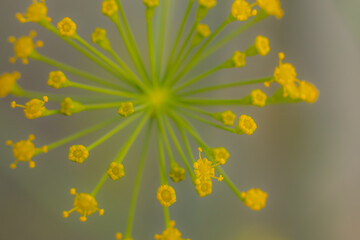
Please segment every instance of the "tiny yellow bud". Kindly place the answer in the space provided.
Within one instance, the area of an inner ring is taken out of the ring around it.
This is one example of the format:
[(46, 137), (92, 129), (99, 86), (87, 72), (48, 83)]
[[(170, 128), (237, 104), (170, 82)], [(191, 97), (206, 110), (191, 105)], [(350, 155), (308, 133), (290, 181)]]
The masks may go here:
[(232, 59), (233, 65), (234, 67), (239, 68), (244, 67), (246, 64), (246, 54), (238, 51), (234, 51), (236, 52), (234, 53)]
[(248, 135), (252, 135), (255, 131), (257, 128), (257, 126), (254, 120), (249, 116), (245, 115), (241, 115), (239, 118), (239, 120), (235, 130), (239, 133), (244, 133)]
[(217, 3), (216, 0), (198, 0), (199, 7), (200, 5), (201, 7), (209, 9), (215, 7)]
[(157, 195), (157, 199), (160, 203), (162, 206), (167, 207), (171, 206), (172, 204), (176, 202), (176, 195), (175, 191), (171, 186), (167, 185), (162, 185), (158, 188)]
[(224, 165), (227, 161), (230, 156), (229, 152), (223, 147), (221, 147), (212, 149), (213, 151), (213, 153), (215, 158), (215, 162), (220, 163), (222, 165)]
[(79, 163), (83, 163), (89, 156), (89, 153), (86, 147), (82, 145), (74, 145), (70, 147), (68, 156), (69, 160), (75, 162)]
[(109, 166), (106, 173), (113, 181), (118, 180), (124, 176), (125, 174), (124, 170), (124, 166), (120, 163), (114, 162), (112, 162)]
[(263, 9), (270, 15), (272, 15), (279, 19), (282, 18), (282, 17), (284, 13), (281, 7), (280, 1), (278, 0), (257, 0), (257, 3), (259, 7)]
[(195, 184), (195, 189), (197, 193), (200, 197), (204, 197), (211, 194), (212, 192), (212, 181), (210, 180), (206, 180), (208, 181), (199, 181), (199, 182)]
[(159, 4), (159, 0), (143, 0), (143, 3), (149, 8), (153, 8), (158, 6)]
[(69, 81), (65, 75), (62, 71), (54, 71), (49, 73), (49, 76), (47, 84), (51, 87), (56, 88), (56, 89), (69, 86)]
[(72, 37), (76, 35), (76, 29), (77, 27), (75, 23), (70, 18), (66, 17), (60, 21), (57, 25), (57, 27), (61, 36), (70, 37)]
[(250, 5), (247, 1), (243, 0), (235, 0), (232, 6), (231, 13), (232, 13), (232, 17), (240, 21), (244, 21), (248, 20), (248, 18), (256, 15), (257, 14), (257, 10), (254, 9), (254, 11), (252, 8), (255, 4)]
[(256, 189), (252, 188), (246, 192), (242, 192), (241, 195), (241, 197), (245, 200), (243, 200), (245, 205), (253, 210), (258, 211), (265, 207), (266, 205), (267, 195), (268, 197), (267, 193), (263, 192), (262, 190), (258, 188)]
[(265, 37), (261, 36), (257, 36), (255, 40), (255, 47), (258, 53), (262, 56), (266, 56), (270, 51), (269, 39)]
[(15, 56), (10, 58), (9, 60), (11, 63), (15, 63), (17, 59), (21, 59), (24, 65), (28, 63), (28, 59), (27, 59), (33, 52), (38, 47), (42, 47), (43, 44), (39, 44), (39, 41), (36, 45), (32, 39), (36, 36), (36, 32), (32, 30), (29, 35), (30, 36), (23, 36), (17, 39), (14, 37), (10, 37), (9, 42), (13, 43)]
[(125, 103), (121, 103), (120, 108), (119, 106), (118, 112), (121, 116), (126, 117), (127, 117), (134, 113), (135, 111), (134, 107), (132, 102), (123, 102)]
[(211, 31), (208, 25), (204, 24), (198, 24), (196, 28), (197, 33), (203, 38), (207, 38), (209, 35), (210, 37)]
[(1, 98), (5, 97), (9, 94), (16, 85), (16, 81), (21, 77), (21, 74), (18, 72), (15, 72), (11, 73), (3, 73), (0, 77), (0, 96)]
[(36, 1), (38, 0), (33, 0), (33, 4), (31, 4), (28, 8), (26, 13), (24, 14), (18, 13), (17, 12), (16, 17), (21, 23), (30, 22), (39, 22), (42, 20), (46, 20), (44, 21), (50, 22), (51, 20), (52, 19), (47, 16), (47, 8), (45, 2), (45, 0), (40, 0), (40, 2)]
[(315, 103), (317, 100), (319, 96), (319, 92), (315, 85), (314, 85), (311, 83), (304, 81), (300, 81), (299, 85), (299, 89), (300, 97), (303, 101), (310, 103)]
[(256, 90), (251, 91), (250, 95), (251, 97), (252, 103), (254, 106), (263, 107), (266, 105), (267, 97), (267, 96), (264, 92), (259, 89), (254, 89)]
[(118, 10), (118, 6), (116, 2), (114, 1), (116, 0), (104, 0), (102, 4), (102, 13), (106, 16), (111, 17), (115, 15)]

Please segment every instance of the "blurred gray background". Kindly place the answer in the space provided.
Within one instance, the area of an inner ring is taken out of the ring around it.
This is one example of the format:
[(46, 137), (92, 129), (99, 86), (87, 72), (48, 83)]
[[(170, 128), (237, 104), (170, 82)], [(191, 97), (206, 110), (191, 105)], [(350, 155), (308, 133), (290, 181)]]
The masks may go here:
[[(359, 239), (360, 234), (359, 153), (359, 120), (360, 54), (359, 14), (360, 4), (358, 0), (304, 0), (300, 1), (281, 1), (286, 15), (280, 21), (271, 17), (237, 38), (196, 70), (201, 71), (229, 57), (235, 49), (245, 50), (259, 34), (269, 37), (272, 51), (268, 56), (248, 59), (247, 68), (219, 72), (208, 79), (209, 83), (238, 81), (271, 75), (278, 62), (277, 53), (284, 50), (287, 61), (295, 65), (300, 79), (304, 79), (314, 83), (320, 91), (319, 101), (312, 105), (302, 103), (293, 105), (271, 106), (264, 108), (231, 108), (238, 114), (244, 113), (254, 117), (259, 127), (253, 136), (236, 136), (199, 124), (195, 124), (210, 146), (226, 146), (232, 156), (225, 168), (241, 191), (258, 186), (269, 194), (267, 207), (259, 212), (251, 211), (240, 202), (224, 183), (214, 183), (213, 194), (201, 200), (195, 193), (189, 180), (175, 185), (178, 201), (171, 208), (171, 219), (175, 220), (184, 237), (198, 240), (205, 239), (248, 240)], [(23, 163), (15, 170), (10, 170), (9, 165), (13, 160), (11, 148), (0, 144), (0, 239), (50, 239), (54, 240), (73, 239), (114, 239), (115, 232), (125, 232), (129, 204), (143, 137), (138, 140), (125, 159), (126, 177), (117, 182), (107, 182), (97, 196), (100, 207), (105, 208), (105, 216), (92, 215), (85, 224), (78, 221), (78, 214), (72, 214), (69, 219), (62, 218), (62, 211), (72, 208), (73, 197), (69, 195), (69, 188), (74, 187), (81, 192), (90, 192), (98, 181), (109, 163), (134, 127), (133, 125), (93, 151), (91, 156), (83, 165), (76, 165), (67, 160), (68, 145), (49, 153), (35, 157), (36, 169), (30, 169)], [(34, 23), (20, 24), (14, 17), (15, 12), (24, 12), (32, 0), (3, 1), (0, 17), (0, 72), (22, 71), (20, 85), (27, 89), (55, 92), (46, 85), (48, 72), (56, 69), (32, 60), (27, 67), (19, 63), (12, 65), (7, 62), (8, 57), (13, 56), (12, 46), (6, 41), (9, 35), (19, 36), (28, 34), (30, 29), (36, 29), (46, 45), (38, 52), (109, 78), (107, 74), (63, 42)], [(71, 117), (53, 116), (30, 121), (25, 119), (20, 109), (12, 110), (9, 106), (14, 97), (9, 96), (0, 101), (1, 114), (0, 123), (1, 128), (0, 143), (4, 143), (8, 139), (16, 141), (26, 138), (31, 133), (36, 135), (35, 145), (41, 146), (52, 142), (112, 115), (112, 111), (85, 112)], [(101, 1), (77, 0), (48, 1), (49, 14), (55, 24), (66, 16), (71, 17), (78, 25), (78, 34), (88, 39), (95, 27), (105, 27), (113, 46), (124, 58), (128, 59), (125, 49), (115, 27), (100, 13)], [(154, 233), (161, 233), (163, 229), (162, 210), (155, 197), (155, 192), (159, 184), (156, 145), (152, 144), (147, 163), (135, 220), (133, 236), (135, 240), (152, 239)], [(141, 0), (123, 1), (133, 29), (145, 59), (147, 51), (145, 25)], [(232, 0), (221, 0), (204, 21), (214, 30), (228, 15)], [(174, 1), (176, 10), (170, 13), (171, 37), (176, 32), (187, 1)], [(235, 98), (249, 93), (252, 88), (237, 88), (210, 95), (216, 98)], [(105, 129), (74, 143), (87, 145), (106, 132)], [(57, 91), (66, 94), (77, 92), (65, 89)], [(196, 144), (192, 145), (196, 155)]]

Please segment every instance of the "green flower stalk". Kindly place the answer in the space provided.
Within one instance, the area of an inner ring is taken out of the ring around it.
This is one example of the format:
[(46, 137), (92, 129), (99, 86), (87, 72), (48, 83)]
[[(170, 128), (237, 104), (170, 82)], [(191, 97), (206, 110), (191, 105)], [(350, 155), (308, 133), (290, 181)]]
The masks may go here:
[[(221, 112), (204, 111), (201, 107), (217, 105), (227, 107), (234, 105), (265, 107), (270, 104), (295, 103), (302, 102), (315, 103), (319, 94), (314, 84), (298, 79), (296, 69), (292, 64), (283, 62), (286, 54), (279, 52), (279, 65), (275, 68), (274, 73), (259, 79), (244, 80), (231, 83), (208, 86), (204, 80), (216, 72), (223, 71), (229, 68), (245, 68), (247, 58), (267, 55), (270, 50), (269, 39), (263, 36), (258, 36), (252, 45), (238, 51), (202, 73), (194, 75), (193, 69), (230, 41), (254, 25), (272, 15), (280, 19), (283, 14), (279, 0), (257, 0), (251, 4), (245, 0), (235, 0), (228, 14), (212, 32), (209, 26), (202, 22), (204, 18), (218, 4), (216, 0), (193, 0), (189, 0), (179, 29), (175, 32), (176, 38), (168, 57), (163, 50), (167, 34), (175, 34), (168, 31), (164, 22), (169, 14), (169, 0), (143, 0), (147, 27), (148, 59), (142, 59), (138, 46), (127, 19), (121, 0), (104, 0), (100, 10), (118, 29), (133, 64), (126, 63), (121, 56), (113, 50), (105, 29), (97, 28), (89, 38), (94, 46), (77, 33), (77, 24), (71, 19), (67, 17), (53, 25), (44, 0), (34, 1), (28, 8), (25, 14), (18, 13), (16, 17), (21, 23), (30, 22), (37, 23), (55, 35), (114, 76), (118, 81), (113, 83), (102, 77), (58, 61), (37, 51), (45, 44), (41, 41), (33, 41), (37, 34), (32, 30), (28, 36), (17, 38), (12, 36), (7, 40), (14, 45), (14, 56), (9, 59), (14, 64), (18, 58), (26, 65), (32, 60), (43, 62), (57, 69), (50, 72), (47, 81), (48, 86), (60, 90), (71, 87), (84, 91), (97, 93), (105, 99), (82, 99), (76, 96), (43, 93), (22, 89), (18, 82), (22, 75), (18, 72), (4, 73), (0, 76), (0, 97), (11, 96), (30, 99), (23, 106), (12, 100), (11, 107), (23, 109), (26, 118), (31, 119), (61, 115), (68, 117), (91, 110), (112, 109), (114, 114), (112, 118), (40, 148), (34, 147), (35, 136), (31, 134), (28, 139), (17, 142), (7, 141), (7, 145), (12, 147), (15, 160), (9, 167), (15, 168), (22, 162), (27, 162), (30, 168), (36, 167), (33, 158), (39, 154), (43, 154), (110, 125), (115, 125), (111, 130), (90, 145), (69, 145), (69, 160), (80, 164), (92, 157), (92, 150), (104, 143), (132, 123), (136, 123), (135, 128), (114, 159), (109, 160), (98, 183), (87, 193), (77, 193), (73, 187), (69, 192), (74, 196), (73, 209), (62, 212), (65, 218), (70, 217), (70, 213), (79, 212), (81, 221), (86, 221), (89, 216), (97, 212), (101, 215), (106, 211), (98, 207), (96, 196), (107, 181), (118, 181), (126, 176), (126, 157), (141, 132), (145, 131), (146, 135), (129, 210), (127, 227), (121, 226), (125, 230), (124, 239), (132, 239), (133, 223), (140, 186), (152, 134), (156, 134), (159, 154), (160, 183), (158, 189), (154, 189), (154, 195), (163, 207), (165, 230), (160, 234), (154, 234), (155, 239), (164, 240), (184, 240), (170, 217), (170, 206), (176, 203), (176, 199), (184, 197), (176, 195), (176, 183), (185, 180), (188, 175), (199, 197), (204, 197), (212, 193), (212, 186), (223, 181), (246, 206), (255, 211), (260, 210), (266, 206), (267, 193), (255, 187), (247, 191), (240, 191), (221, 167), (231, 161), (230, 153), (222, 146), (211, 147), (205, 142), (189, 120), (195, 120), (212, 127), (245, 137), (254, 133), (258, 126), (252, 117), (242, 113), (238, 115), (226, 108)], [(238, 99), (198, 98), (198, 94), (222, 89), (238, 87), (246, 85), (257, 85), (249, 94)], [(196, 8), (196, 17), (189, 32), (184, 31), (192, 8)], [(269, 87), (272, 82), (279, 86), (274, 95), (268, 96), (259, 86)], [(230, 33), (223, 34), (224, 28), (239, 21), (245, 22)], [(47, 109), (47, 101), (61, 102), (58, 109)], [(195, 140), (199, 154), (198, 159), (194, 159), (194, 150), (189, 140)], [(85, 85), (71, 80), (74, 75), (89, 81)], [(154, 42), (154, 29), (158, 23), (159, 41)], [(203, 86), (199, 88), (192, 88), (193, 84), (203, 81)], [(122, 239), (123, 234), (119, 232), (115, 234), (116, 239)], [(148, 61), (151, 68), (147, 69), (144, 61)], [(106, 100), (108, 96), (112, 96), (113, 101)], [(153, 20), (158, 14), (160, 21)], [(164, 59), (168, 59), (167, 64), (162, 64)], [(152, 133), (154, 125), (158, 131)], [(172, 144), (178, 153), (173, 152)]]

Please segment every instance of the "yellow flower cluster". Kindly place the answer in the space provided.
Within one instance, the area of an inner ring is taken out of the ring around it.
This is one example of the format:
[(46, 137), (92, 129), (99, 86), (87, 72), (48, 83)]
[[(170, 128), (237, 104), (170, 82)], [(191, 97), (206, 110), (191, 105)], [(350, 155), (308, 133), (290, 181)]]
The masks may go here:
[(49, 73), (48, 81), (47, 84), (51, 87), (58, 89), (63, 87), (67, 87), (69, 85), (69, 81), (65, 75), (62, 71), (53, 71)]
[(250, 94), (252, 102), (252, 103), (254, 106), (263, 107), (266, 105), (267, 97), (267, 96), (264, 92), (259, 89), (254, 89)]
[(119, 108), (118, 111), (119, 115), (124, 116), (122, 117), (127, 117), (134, 113), (135, 111), (134, 107), (132, 102), (125, 102), (121, 103)]
[(246, 192), (242, 192), (240, 196), (244, 199), (244, 203), (245, 205), (253, 210), (258, 211), (265, 207), (266, 203), (266, 200), (268, 195), (260, 189), (258, 188), (256, 189), (252, 188)]
[(7, 96), (12, 90), (16, 85), (16, 82), (21, 76), (22, 75), (18, 72), (15, 72), (11, 73), (3, 73), (0, 77), (0, 97), (2, 98)]
[(57, 25), (57, 27), (61, 36), (69, 37), (73, 37), (76, 35), (76, 31), (77, 27), (75, 23), (70, 18), (66, 17), (60, 21)]
[(69, 217), (69, 214), (75, 211), (79, 213), (81, 215), (80, 220), (80, 221), (84, 222), (87, 220), (87, 216), (88, 216), (96, 212), (98, 212), (101, 217), (104, 213), (104, 209), (100, 209), (98, 208), (98, 204), (95, 198), (91, 195), (87, 193), (79, 193), (81, 194), (76, 193), (75, 187), (70, 190), (70, 194), (75, 196), (74, 200), (73, 205), (74, 208), (69, 211), (63, 211), (63, 217), (65, 218)]
[(198, 0), (199, 7), (200, 5), (201, 7), (209, 9), (215, 7), (217, 3), (216, 0)]
[(206, 38), (211, 34), (211, 31), (208, 25), (204, 24), (198, 24), (196, 28), (197, 33), (198, 33), (201, 37)]
[(116, 0), (104, 0), (102, 4), (102, 13), (106, 16), (111, 17), (115, 15), (118, 10), (118, 6), (116, 2), (114, 1)]
[(35, 119), (41, 117), (46, 110), (47, 110), (44, 105), (45, 105), (46, 102), (48, 102), (48, 98), (45, 96), (44, 95), (43, 100), (37, 99), (33, 99), (28, 102), (24, 105), (21, 105), (17, 104), (14, 100), (11, 104), (11, 106), (12, 108), (19, 107), (24, 109), (24, 113), (26, 118), (31, 119)]
[(33, 39), (37, 35), (36, 31), (32, 30), (29, 35), (30, 36), (24, 36), (17, 39), (11, 35), (8, 39), (9, 42), (14, 44), (14, 47), (15, 57), (12, 57), (9, 59), (10, 63), (15, 63), (17, 59), (21, 59), (23, 63), (24, 64), (28, 64), (28, 60), (27, 58), (32, 54), (35, 49), (43, 46), (43, 42), (42, 41), (38, 41), (34, 44)]
[(113, 181), (121, 179), (124, 175), (125, 176), (124, 166), (120, 163), (115, 162), (111, 162), (109, 166), (106, 173)]
[(30, 168), (34, 168), (35, 166), (35, 162), (31, 160), (35, 154), (42, 152), (47, 153), (47, 146), (45, 146), (41, 148), (35, 148), (35, 146), (32, 141), (36, 140), (34, 135), (29, 135), (28, 139), (26, 140), (22, 140), (16, 143), (14, 143), (10, 140), (9, 140), (5, 143), (13, 147), (13, 153), (15, 160), (16, 161), (9, 166), (14, 169), (17, 167), (17, 163), (20, 162), (29, 162), (29, 166)]
[(244, 21), (248, 20), (248, 18), (256, 15), (257, 14), (257, 10), (251, 8), (256, 5), (254, 4), (250, 5), (247, 1), (243, 0), (235, 0), (232, 6), (231, 13), (232, 11), (232, 16), (236, 19), (240, 21)]
[(171, 186), (167, 185), (162, 185), (158, 188), (157, 195), (157, 200), (159, 201), (161, 205), (165, 207), (169, 207), (170, 206), (176, 202), (176, 195), (175, 191)]
[(82, 145), (74, 145), (70, 147), (68, 156), (69, 160), (78, 163), (82, 163), (89, 157), (89, 153), (86, 147)]
[(36, 1), (38, 0), (33, 0), (33, 4), (31, 4), (28, 8), (26, 13), (25, 14), (17, 13), (16, 16), (18, 20), (22, 23), (29, 22), (36, 22), (45, 21), (50, 22), (51, 20), (52, 19), (47, 16), (47, 8), (45, 2), (45, 0), (40, 0), (40, 2)]
[(161, 235), (157, 234), (154, 236), (156, 240), (191, 240), (189, 239), (185, 239), (181, 237), (182, 235), (180, 231), (176, 228), (175, 227), (175, 221), (170, 221), (169, 226), (166, 230), (163, 231)]
[(232, 59), (234, 67), (239, 68), (244, 67), (246, 64), (246, 54), (239, 51), (235, 51), (235, 53), (233, 55)]
[(257, 129), (257, 125), (253, 119), (249, 116), (245, 115), (241, 115), (239, 118), (238, 123), (235, 129), (238, 133), (244, 133), (248, 135), (252, 135), (255, 131)]

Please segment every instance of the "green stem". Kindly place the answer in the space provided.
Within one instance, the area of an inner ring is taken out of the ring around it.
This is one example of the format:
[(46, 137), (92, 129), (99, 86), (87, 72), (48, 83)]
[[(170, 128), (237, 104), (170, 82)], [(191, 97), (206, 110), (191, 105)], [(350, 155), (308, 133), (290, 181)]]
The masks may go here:
[(140, 117), (139, 116), (138, 113), (140, 112), (138, 111), (132, 115), (118, 125), (109, 132), (93, 143), (87, 147), (88, 151), (90, 151), (113, 136), (127, 126)]
[(216, 38), (219, 33), (231, 22), (231, 18), (229, 17), (218, 27), (214, 33), (210, 35), (210, 36), (200, 48), (194, 55), (192, 58), (192, 59), (183, 69), (175, 79), (174, 82), (176, 82), (180, 79), (190, 70), (191, 70), (194, 63), (198, 59), (200, 55), (204, 50), (212, 41), (212, 40)]
[(74, 82), (70, 82), (69, 85), (71, 87), (79, 88), (84, 90), (101, 93), (105, 94), (129, 98), (136, 98), (139, 96), (136, 94), (134, 94), (127, 92), (120, 91), (107, 89), (88, 85)]
[(179, 94), (181, 97), (186, 96), (197, 94), (205, 92), (213, 91), (223, 89), (235, 87), (240, 86), (242, 86), (254, 84), (263, 83), (271, 80), (274, 77), (265, 77), (267, 78), (262, 78), (254, 80), (241, 81), (233, 83), (225, 84), (218, 85), (204, 88), (197, 89), (189, 91)]
[[(159, 166), (160, 170), (161, 184), (164, 185), (168, 185), (166, 170), (166, 165), (165, 160), (163, 143), (161, 137), (159, 126), (158, 124), (158, 130), (159, 130), (157, 135), (159, 151)], [(170, 216), (168, 207), (163, 207), (164, 217), (165, 226), (167, 229), (170, 225)], [(159, 124), (159, 118), (157, 118), (158, 122)]]
[(116, 157), (114, 161), (118, 163), (122, 163), (123, 160), (136, 139), (141, 131), (145, 124), (147, 119), (149, 118), (149, 114), (147, 113), (146, 113), (139, 123), (136, 128), (131, 135)]
[[(201, 74), (196, 77), (195, 77), (182, 85), (174, 90), (176, 92), (177, 92), (199, 81), (207, 77), (224, 68), (224, 64), (221, 64), (209, 70), (208, 71)], [(176, 79), (173, 84), (177, 84), (175, 83), (180, 79)]]
[(192, 62), (187, 68), (184, 74), (185, 74), (202, 61), (222, 47), (232, 40), (257, 23), (263, 20), (268, 16), (266, 12), (264, 10), (260, 10), (256, 17), (242, 25), (236, 29), (231, 32), (227, 34), (200, 55), (199, 55), (197, 59)]
[(67, 37), (61, 36), (58, 31), (57, 28), (50, 23), (45, 20), (41, 20), (39, 23), (41, 26), (45, 28), (59, 37), (67, 43), (73, 47), (81, 53), (97, 64), (102, 67), (109, 72), (115, 76), (118, 77), (118, 73), (112, 68), (108, 65), (101, 61), (95, 56), (91, 53), (89, 52), (85, 49), (80, 46), (75, 42), (71, 39)]
[(138, 171), (136, 177), (135, 183), (133, 191), (132, 198), (129, 210), (128, 218), (128, 222), (125, 235), (125, 239), (131, 238), (132, 231), (135, 212), (140, 186), (141, 181), (145, 164), (146, 159), (147, 157), (147, 153), (149, 146), (151, 133), (152, 119), (149, 124), (145, 138), (145, 142), (144, 143), (141, 157), (140, 162), (138, 167)]
[(166, 69), (165, 77), (166, 77), (170, 68), (171, 64), (173, 64), (173, 60), (182, 34), (188, 18), (191, 11), (192, 7), (194, 3), (194, 0), (189, 0), (184, 17), (181, 24), (179, 31), (176, 38), (175, 43), (171, 52)]
[(94, 198), (96, 196), (98, 192), (106, 181), (108, 177), (107, 173), (105, 173), (101, 178), (100, 180), (92, 192), (91, 194)]
[(204, 105), (208, 106), (223, 105), (252, 105), (251, 100), (247, 95), (246, 97), (245, 97), (241, 99), (218, 99), (220, 100), (212, 99), (183, 99), (180, 101), (187, 104)]
[(159, 30), (157, 43), (157, 48), (156, 53), (157, 51), (156, 64), (156, 71), (158, 78), (159, 79), (160, 79), (162, 72), (162, 68), (163, 58), (165, 46), (165, 38), (169, 20), (170, 5), (170, 1), (163, 1), (160, 7), (161, 8), (161, 12), (160, 17), (158, 17), (157, 25), (159, 26)]
[(232, 133), (236, 133), (234, 131), (234, 129), (222, 126), (223, 125), (216, 124), (212, 122), (202, 118), (198, 116), (188, 112), (184, 111), (181, 112), (186, 115), (187, 115), (187, 116), (204, 123), (219, 129), (227, 131)]
[(157, 85), (158, 80), (157, 79), (156, 72), (155, 53), (154, 45), (153, 30), (153, 23), (152, 23), (154, 12), (154, 8), (151, 8), (147, 7), (145, 15), (146, 15), (147, 31), (148, 47), (149, 51), (149, 55), (150, 67), (151, 71), (152, 81), (154, 85)]
[[(134, 87), (139, 87), (144, 88), (143, 83), (137, 78), (129, 78), (126, 72), (120, 68), (120, 67), (105, 56), (96, 49), (93, 47), (83, 39), (80, 36), (76, 35), (74, 39), (77, 41), (99, 58), (118, 72), (122, 78), (118, 78), (120, 79)], [(135, 82), (135, 83), (131, 81), (132, 80), (136, 81)]]
[(53, 143), (48, 145), (48, 147), (47, 147), (49, 151), (56, 148), (61, 146), (67, 143), (72, 141), (89, 134), (98, 130), (115, 122), (119, 120), (119, 119), (118, 115), (117, 117), (107, 120), (82, 131), (81, 131), (70, 136), (64, 138)]
[(165, 143), (165, 147), (168, 153), (170, 161), (170, 167), (173, 164), (179, 165), (176, 162), (170, 146), (169, 141), (169, 140), (165, 131), (164, 126), (163, 119), (161, 116), (159, 122), (159, 127), (161, 135), (162, 135), (163, 141)]
[(119, 31), (120, 34), (131, 57), (136, 67), (140, 74), (143, 79), (144, 80), (149, 82), (149, 77), (147, 73), (144, 65), (138, 50), (127, 20), (120, 0), (116, 0), (119, 8), (120, 16), (122, 20), (125, 27), (126, 33), (125, 32), (118, 18), (111, 18), (111, 19)]
[(196, 177), (193, 172), (189, 164), (181, 146), (177, 137), (172, 128), (170, 123), (166, 117), (165, 119), (165, 123), (175, 145), (183, 161), (183, 162), (187, 169), (189, 174), (190, 174), (191, 178), (193, 183), (195, 183)]
[(29, 57), (35, 60), (41, 61), (48, 64), (73, 74), (84, 78), (97, 83), (111, 88), (115, 88), (121, 90), (123, 90), (123, 88), (115, 84), (110, 83), (105, 80), (104, 80), (89, 73), (82, 71), (78, 69), (65, 64), (45, 56), (33, 51)]

